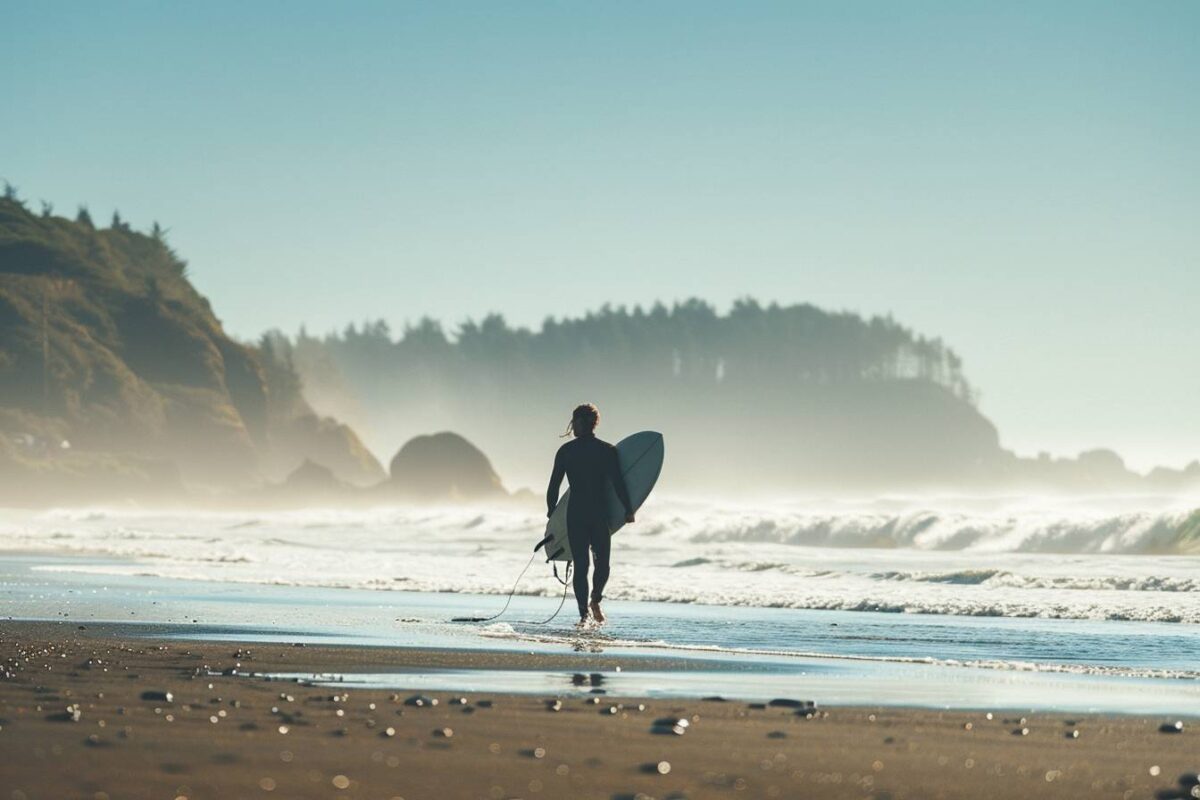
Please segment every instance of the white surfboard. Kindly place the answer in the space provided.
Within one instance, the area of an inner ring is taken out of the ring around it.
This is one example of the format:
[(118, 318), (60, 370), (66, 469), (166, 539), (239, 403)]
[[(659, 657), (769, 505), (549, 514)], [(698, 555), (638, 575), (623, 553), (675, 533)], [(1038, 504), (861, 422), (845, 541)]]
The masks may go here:
[[(619, 462), (635, 512), (641, 507), (653, 488), (661, 471), (664, 455), (664, 443), (661, 433), (650, 431), (643, 431), (628, 436), (616, 444)], [(569, 487), (558, 503), (546, 526), (543, 542), (547, 561), (571, 562), (572, 558), (567, 532), (567, 512), (571, 493)], [(625, 512), (611, 484), (608, 488), (607, 502), (610, 532), (615, 533), (625, 524)]]

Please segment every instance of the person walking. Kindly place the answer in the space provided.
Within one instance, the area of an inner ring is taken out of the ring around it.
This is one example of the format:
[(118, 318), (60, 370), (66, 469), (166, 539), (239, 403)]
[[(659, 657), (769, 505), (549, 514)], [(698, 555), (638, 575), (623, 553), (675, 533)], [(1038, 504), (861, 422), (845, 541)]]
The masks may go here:
[[(611, 531), (608, 526), (607, 487), (611, 484), (625, 511), (625, 522), (635, 522), (634, 512), (620, 467), (616, 447), (594, 435), (601, 415), (595, 405), (587, 403), (575, 407), (565, 434), (575, 437), (557, 450), (547, 493), (548, 517), (552, 516), (557, 505), (563, 476), (567, 478), (570, 488), (570, 497), (567, 512), (567, 531), (574, 567), (573, 586), (582, 626), (590, 617), (600, 624), (607, 620), (601, 608), (604, 589), (610, 574)], [(590, 597), (588, 572), (592, 554), (595, 560)]]

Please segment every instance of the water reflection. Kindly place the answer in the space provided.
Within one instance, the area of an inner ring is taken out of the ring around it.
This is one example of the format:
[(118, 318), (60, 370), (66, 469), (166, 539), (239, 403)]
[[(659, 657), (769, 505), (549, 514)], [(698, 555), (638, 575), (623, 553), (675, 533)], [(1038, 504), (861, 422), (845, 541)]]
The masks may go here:
[(589, 686), (593, 687), (589, 692), (595, 694), (602, 694), (606, 693), (606, 689), (600, 688), (606, 680), (606, 676), (600, 673), (573, 673), (570, 677), (570, 682), (573, 687), (581, 688)]

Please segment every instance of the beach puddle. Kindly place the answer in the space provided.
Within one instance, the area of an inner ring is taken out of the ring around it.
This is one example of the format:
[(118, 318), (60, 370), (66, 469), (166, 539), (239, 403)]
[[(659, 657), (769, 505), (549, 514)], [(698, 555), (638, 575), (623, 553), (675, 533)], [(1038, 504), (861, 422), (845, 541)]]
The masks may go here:
[(799, 698), (825, 705), (903, 706), (954, 709), (1006, 709), (1040, 711), (1173, 713), (1183, 708), (1200, 708), (1200, 682), (1189, 680), (1171, 681), (1070, 674), (1001, 671), (912, 664), (849, 664), (842, 667), (811, 670), (772, 663), (748, 663), (735, 670), (724, 664), (715, 669), (617, 670), (584, 673), (559, 670), (517, 669), (449, 669), (383, 672), (272, 673), (261, 677), (313, 686), (367, 688), (403, 691), (530, 694), (560, 697), (646, 697), (764, 702), (784, 698)]

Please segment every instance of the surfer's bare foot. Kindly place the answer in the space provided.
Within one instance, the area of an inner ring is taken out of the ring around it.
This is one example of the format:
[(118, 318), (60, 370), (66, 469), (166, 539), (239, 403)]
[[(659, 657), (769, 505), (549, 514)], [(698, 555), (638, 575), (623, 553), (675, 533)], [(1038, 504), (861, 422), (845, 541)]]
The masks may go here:
[(602, 624), (607, 620), (601, 609), (599, 602), (593, 601), (590, 605), (591, 614), (592, 616), (598, 624)]

